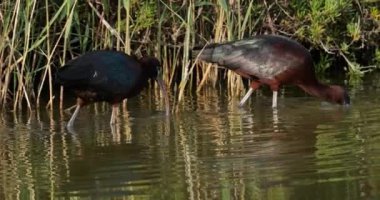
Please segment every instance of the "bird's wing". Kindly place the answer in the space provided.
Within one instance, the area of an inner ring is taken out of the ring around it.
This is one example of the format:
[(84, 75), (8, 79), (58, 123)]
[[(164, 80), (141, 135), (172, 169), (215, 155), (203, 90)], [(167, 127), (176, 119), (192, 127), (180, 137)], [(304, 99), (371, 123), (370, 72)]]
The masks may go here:
[(93, 75), (93, 79), (91, 80), (90, 84), (108, 92), (115, 94), (128, 93), (132, 89), (138, 84), (142, 71), (140, 64), (134, 59), (130, 57), (123, 54), (113, 54), (107, 57), (103, 57), (101, 61), (102, 66), (97, 67)]
[(84, 85), (88, 83), (95, 70), (93, 66), (89, 63), (84, 63), (68, 62), (65, 66), (61, 67), (56, 74), (56, 82), (57, 82), (61, 85), (68, 87), (80, 85)]
[[(118, 59), (110, 60), (112, 59), (103, 60), (105, 66), (101, 68), (94, 72), (99, 72), (99, 79), (95, 79), (91, 81), (91, 84), (109, 92), (116, 94), (128, 93), (131, 90), (139, 83), (139, 79), (141, 76), (142, 70), (140, 65), (137, 61), (133, 60), (129, 60), (127, 57), (122, 59)], [(105, 80), (101, 79), (101, 78), (105, 77)]]
[(108, 52), (97, 52), (89, 53), (70, 61), (57, 72), (57, 82), (67, 87), (73, 87), (91, 89), (95, 91), (110, 94), (119, 94), (128, 92), (136, 83), (141, 74), (141, 66), (132, 58), (122, 53)]
[(253, 39), (249, 40), (244, 40), (233, 42), (226, 43), (217, 45), (213, 44), (209, 51), (206, 46), (206, 51), (207, 56), (201, 56), (201, 59), (218, 64), (232, 70), (237, 70), (240, 72), (244, 72), (249, 75), (253, 75), (262, 78), (271, 78), (276, 75), (286, 70), (286, 64), (292, 62), (291, 58), (287, 57), (287, 53), (282, 53), (282, 55), (278, 57), (278, 51), (270, 46), (264, 44), (266, 41), (258, 39)]

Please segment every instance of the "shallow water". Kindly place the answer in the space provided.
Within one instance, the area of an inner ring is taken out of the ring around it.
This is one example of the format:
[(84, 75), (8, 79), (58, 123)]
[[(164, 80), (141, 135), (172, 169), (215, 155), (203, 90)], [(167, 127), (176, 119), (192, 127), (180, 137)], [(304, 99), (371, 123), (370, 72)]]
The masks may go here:
[(247, 105), (242, 108), (237, 107), (239, 99), (235, 97), (229, 97), (222, 91), (207, 90), (202, 96), (189, 97), (180, 105), (178, 113), (167, 119), (164, 115), (162, 102), (157, 102), (145, 92), (140, 96), (129, 100), (125, 106), (121, 106), (118, 126), (111, 128), (109, 122), (111, 111), (107, 104), (99, 104), (82, 109), (72, 131), (64, 127), (71, 114), (58, 111), (50, 113), (44, 109), (31, 113), (3, 112), (0, 118), (0, 199), (185, 199), (380, 199), (380, 85), (378, 81), (379, 75), (374, 75), (361, 85), (350, 90), (353, 105), (349, 108), (327, 105), (315, 98), (307, 96), (295, 88), (286, 88), (283, 97), (279, 97), (279, 107), (276, 112), (271, 109), (271, 94), (264, 90), (264, 94), (251, 97)]

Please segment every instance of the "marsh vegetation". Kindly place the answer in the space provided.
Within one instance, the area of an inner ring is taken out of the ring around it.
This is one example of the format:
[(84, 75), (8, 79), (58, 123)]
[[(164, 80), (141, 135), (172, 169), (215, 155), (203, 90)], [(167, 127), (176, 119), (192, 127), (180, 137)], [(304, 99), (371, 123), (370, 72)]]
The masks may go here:
[[(53, 100), (62, 97), (54, 84), (54, 71), (67, 61), (87, 51), (98, 49), (114, 49), (137, 55), (154, 55), (160, 59), (164, 68), (164, 80), (172, 90), (173, 99), (177, 102), (181, 101), (186, 93), (195, 91), (200, 92), (205, 84), (214, 85), (222, 80), (231, 95), (241, 95), (245, 89), (241, 77), (229, 71), (217, 69), (208, 64), (191, 62), (190, 49), (196, 45), (247, 38), (257, 34), (279, 34), (294, 38), (302, 43), (311, 51), (315, 61), (317, 73), (322, 76), (336, 70), (345, 77), (351, 85), (361, 80), (365, 73), (376, 69), (380, 62), (380, 9), (379, 0), (312, 0), (308, 1), (288, 0), (260, 0), (256, 1), (234, 0), (187, 0), (183, 1), (167, 0), (150, 0), (142, 1), (134, 0), (112, 1), (108, 0), (90, 1), (66, 0), (46, 0), (42, 1), (32, 0), (5, 0), (0, 3), (0, 103), (2, 107), (11, 104), (15, 110), (24, 107), (31, 109), (37, 106), (45, 106), (50, 109), (54, 108)], [(41, 97), (47, 97), (47, 102), (41, 105)]]

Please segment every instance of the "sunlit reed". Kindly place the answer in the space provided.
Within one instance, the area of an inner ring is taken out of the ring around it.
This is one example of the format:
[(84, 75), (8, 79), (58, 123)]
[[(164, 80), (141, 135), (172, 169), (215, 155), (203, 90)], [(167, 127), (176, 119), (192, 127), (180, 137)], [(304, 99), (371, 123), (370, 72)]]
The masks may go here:
[[(259, 34), (280, 34), (295, 38), (313, 49), (318, 49), (321, 61), (317, 66), (317, 73), (325, 73), (327, 68), (343, 66), (331, 66), (331, 62), (336, 58), (341, 59), (350, 80), (354, 82), (362, 77), (365, 72), (371, 71), (378, 66), (380, 59), (378, 43), (369, 41), (376, 41), (376, 32), (378, 28), (380, 12), (373, 2), (342, 0), (338, 3), (334, 0), (313, 0), (309, 2), (290, 1), (269, 1), (217, 0), (201, 1), (197, 0), (179, 1), (156, 0), (140, 1), (135, 0), (119, 1), (102, 0), (98, 1), (88, 1), (68, 0), (61, 1), (47, 0), (43, 1), (31, 0), (23, 1), (19, 0), (11, 1), (7, 0), (0, 3), (0, 92), (0, 103), (4, 109), (10, 103), (13, 110), (26, 107), (30, 110), (43, 106), (53, 110), (55, 100), (62, 102), (64, 91), (59, 92), (54, 83), (54, 71), (67, 61), (87, 51), (98, 49), (115, 49), (139, 56), (148, 54), (159, 57), (164, 68), (164, 79), (175, 96), (172, 102), (177, 103), (183, 100), (186, 94), (196, 90), (200, 95), (204, 85), (215, 85), (219, 81), (225, 81), (229, 95), (241, 95), (245, 89), (241, 77), (229, 71), (218, 69), (213, 65), (192, 61), (190, 52), (193, 46), (197, 46), (212, 42), (220, 42), (246, 38)], [(41, 98), (47, 97), (46, 105), (41, 105)], [(362, 65), (361, 55), (369, 57)], [(363, 45), (369, 50), (364, 52)]]

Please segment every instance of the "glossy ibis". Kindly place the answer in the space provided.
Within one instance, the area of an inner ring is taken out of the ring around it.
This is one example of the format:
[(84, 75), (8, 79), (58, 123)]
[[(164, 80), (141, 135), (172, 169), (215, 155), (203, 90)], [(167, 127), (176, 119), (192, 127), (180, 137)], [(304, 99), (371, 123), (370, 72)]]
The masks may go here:
[(252, 38), (224, 43), (209, 44), (203, 47), (195, 47), (192, 52), (194, 56), (198, 56), (200, 60), (217, 64), (235, 72), (251, 81), (249, 90), (239, 103), (239, 107), (243, 105), (255, 89), (259, 88), (260, 85), (264, 84), (269, 85), (273, 92), (272, 107), (277, 107), (277, 92), (282, 84), (292, 84), (298, 86), (310, 95), (318, 97), (330, 102), (347, 105), (351, 102), (345, 89), (340, 86), (334, 85), (326, 85), (319, 82), (315, 75), (312, 58), (308, 50), (297, 42), (287, 37), (275, 35), (260, 35)]
[(117, 106), (123, 99), (135, 96), (147, 85), (149, 79), (155, 79), (159, 85), (165, 98), (166, 110), (166, 115), (169, 115), (169, 102), (165, 86), (162, 80), (162, 72), (160, 63), (155, 57), (143, 57), (139, 60), (122, 52), (103, 50), (89, 52), (81, 56), (66, 63), (66, 65), (60, 68), (56, 74), (56, 82), (68, 89), (72, 89), (77, 97), (77, 105), (75, 111), (66, 126), (72, 127), (75, 119), (81, 107), (87, 104), (94, 102), (105, 101), (112, 104), (111, 124), (116, 123), (116, 118)]

